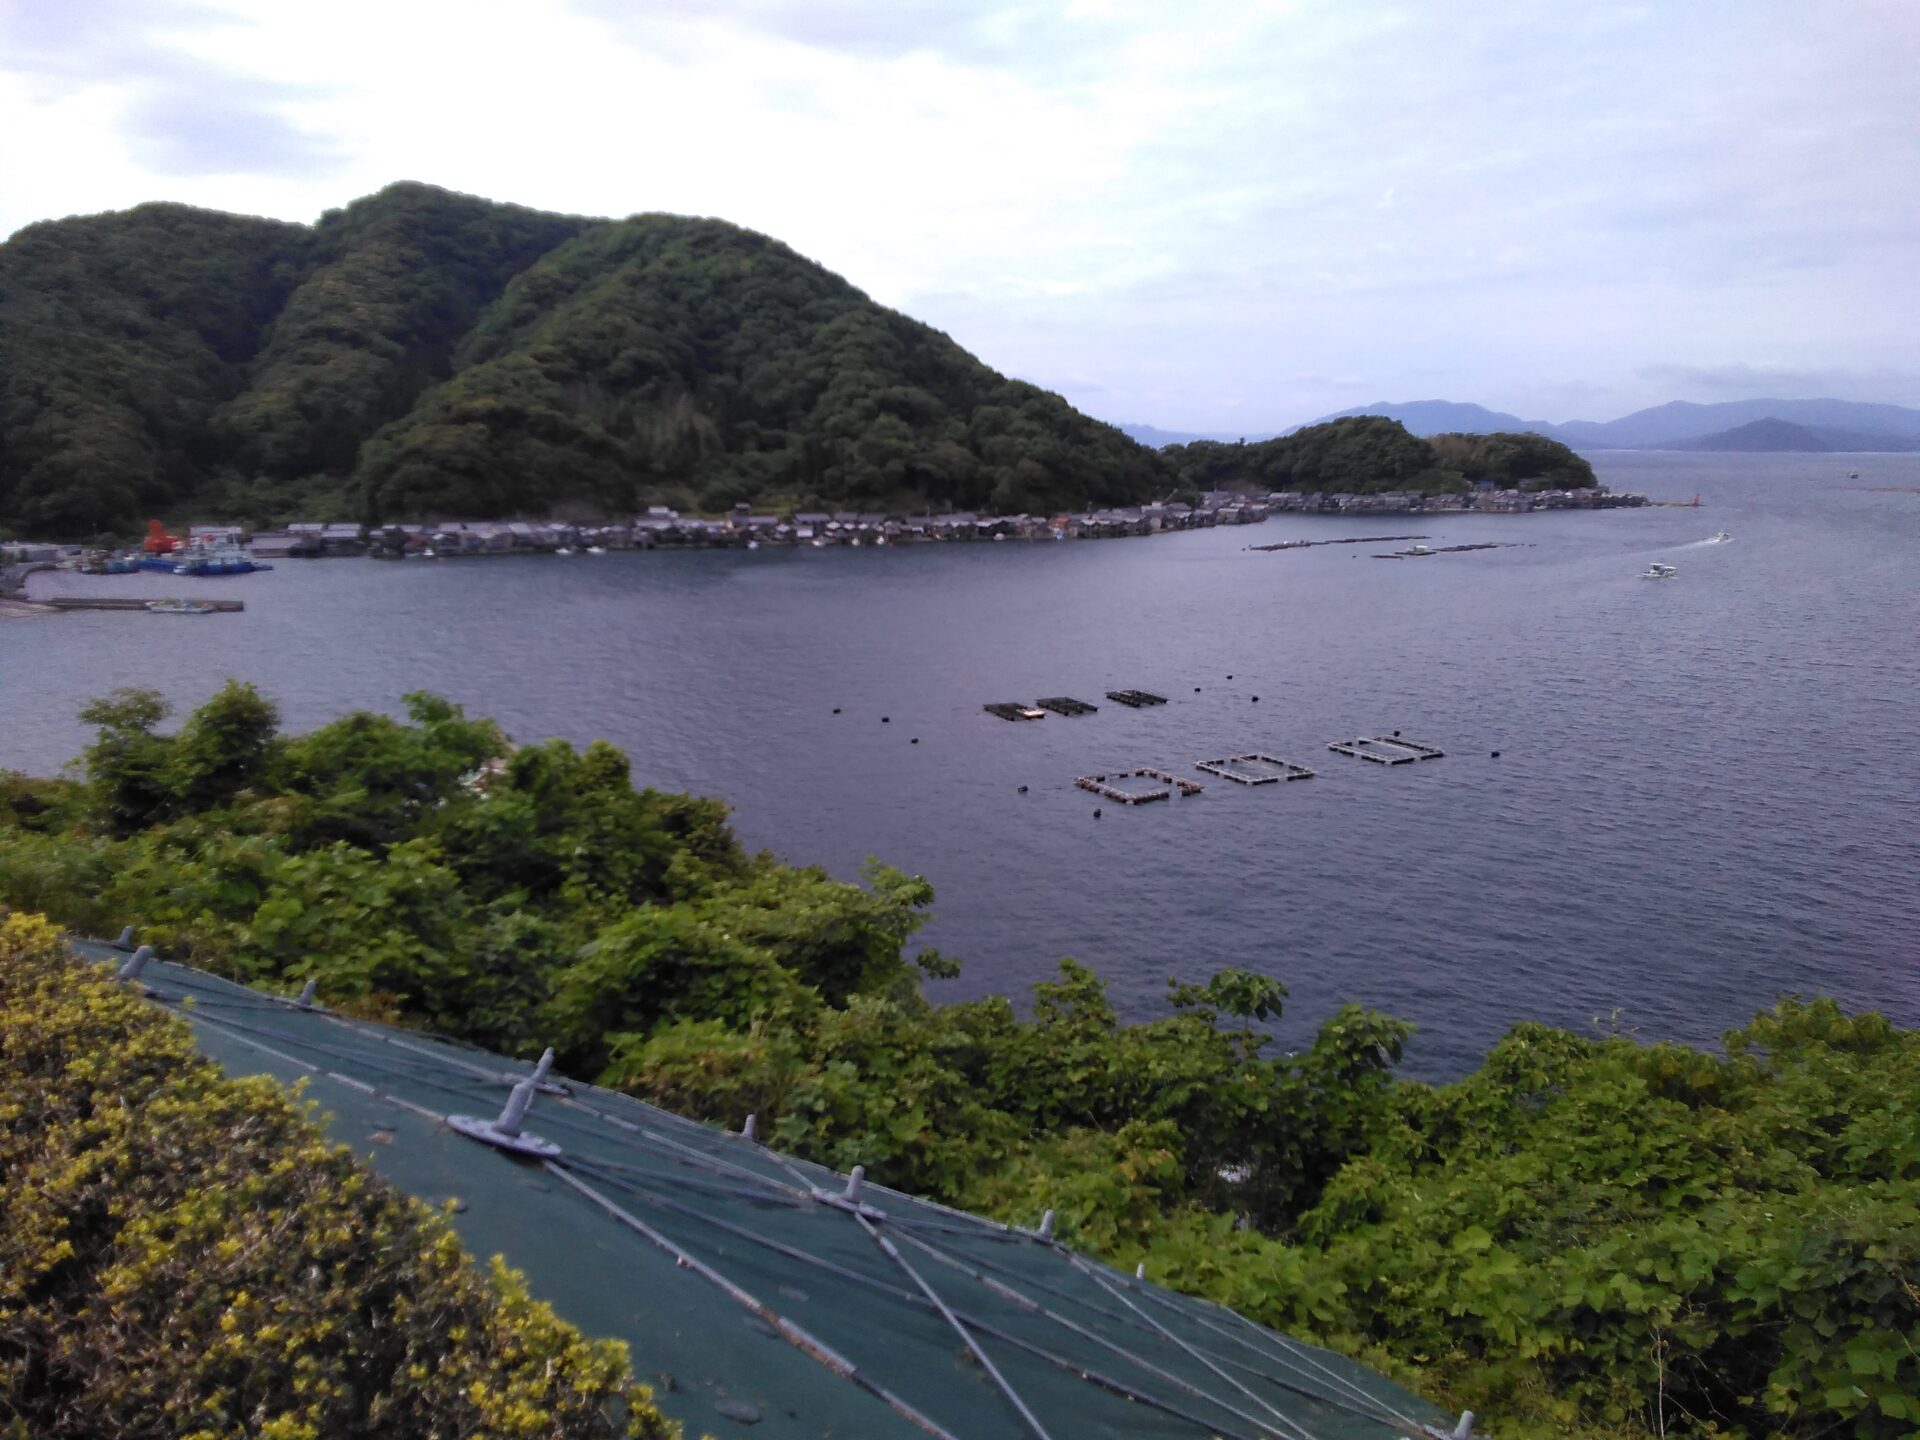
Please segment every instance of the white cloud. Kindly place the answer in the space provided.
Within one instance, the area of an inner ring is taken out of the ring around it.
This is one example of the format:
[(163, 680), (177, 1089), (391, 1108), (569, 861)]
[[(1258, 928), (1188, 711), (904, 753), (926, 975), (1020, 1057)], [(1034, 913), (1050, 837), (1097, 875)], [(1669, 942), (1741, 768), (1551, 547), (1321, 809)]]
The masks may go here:
[(92, 1), (0, 11), (0, 234), (37, 218), (166, 198), (300, 220), (402, 177), (549, 208), (611, 215), (653, 209), (721, 216), (780, 237), (881, 299), (942, 327), (999, 368), (1054, 385), (1103, 416), (1182, 428), (1263, 429), (1367, 398), (1443, 394), (1533, 414), (1586, 395), (1593, 415), (1663, 398), (1659, 366), (1759, 363), (1839, 377), (1915, 371), (1909, 276), (1920, 271), (1920, 129), (1910, 122), (1920, 12), (1897, 3), (1549, 7), (1507, 2), (1445, 7), (1069, 0), (1070, 4), (758, 0), (470, 0), (338, 0), (324, 8), (242, 0)]

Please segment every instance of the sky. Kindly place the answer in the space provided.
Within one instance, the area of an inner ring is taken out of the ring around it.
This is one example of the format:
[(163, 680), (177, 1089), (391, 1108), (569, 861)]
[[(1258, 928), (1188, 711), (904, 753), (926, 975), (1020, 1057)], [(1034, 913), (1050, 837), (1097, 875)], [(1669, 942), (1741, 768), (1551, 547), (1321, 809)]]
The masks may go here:
[(1791, 396), (1920, 404), (1920, 11), (1917, 0), (1451, 0), (1399, 5), (1381, 0), (1069, 0), (1065, 3), (849, 0), (0, 0), (0, 236), (34, 221), (163, 199), (302, 222), (402, 178), (560, 211), (614, 216), (651, 211), (717, 216), (775, 236), (887, 304), (940, 328), (995, 368), (1047, 387), (1100, 419), (1189, 431), (1262, 434), (1358, 404), (1436, 398), (1475, 401), (1534, 420), (1609, 419), (1649, 403)]

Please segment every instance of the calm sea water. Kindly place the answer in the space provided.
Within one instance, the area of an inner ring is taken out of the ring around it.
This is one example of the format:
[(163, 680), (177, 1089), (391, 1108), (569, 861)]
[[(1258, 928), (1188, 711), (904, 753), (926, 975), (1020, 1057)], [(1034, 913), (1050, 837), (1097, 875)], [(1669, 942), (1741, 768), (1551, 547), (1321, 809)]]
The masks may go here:
[[(609, 737), (631, 753), (639, 781), (724, 797), (747, 842), (850, 876), (868, 853), (931, 877), (940, 897), (928, 938), (966, 967), (942, 994), (1021, 993), (1068, 954), (1097, 965), (1128, 1016), (1158, 1013), (1167, 981), (1234, 964), (1279, 976), (1293, 992), (1280, 1040), (1296, 1044), (1342, 1000), (1360, 1001), (1419, 1022), (1415, 1073), (1459, 1072), (1514, 1020), (1616, 1024), (1646, 1037), (1708, 1042), (1784, 992), (1822, 992), (1920, 1024), (1920, 495), (1869, 488), (1920, 485), (1916, 457), (1617, 455), (1596, 462), (1607, 483), (1704, 505), (1597, 514), (1366, 520), (1314, 518), (1121, 542), (418, 562), (296, 562), (241, 580), (37, 576), (34, 592), (212, 593), (244, 597), (246, 614), (195, 619), (79, 613), (0, 623), (0, 765), (48, 774), (86, 743), (76, 706), (115, 685), (151, 685), (191, 707), (231, 675), (257, 682), (299, 728), (427, 688), (497, 717), (520, 739)], [(1314, 781), (1250, 788), (1211, 779), (1204, 796), (1130, 809), (1074, 789), (1075, 774), (1151, 763), (1189, 774), (1194, 760), (1257, 750), (1313, 765)], [(1386, 562), (1382, 543), (1260, 555), (1243, 548), (1279, 539), (1421, 532), (1435, 544), (1500, 541), (1514, 548)], [(1385, 768), (1328, 753), (1327, 741), (1396, 730), (1448, 750), (1440, 761)], [(1012, 725), (982, 713), (982, 703), (1055, 694), (1095, 701), (1098, 715)], [(1101, 697), (1124, 686), (1172, 696), (1168, 706), (1131, 712)], [(1637, 578), (1654, 559), (1679, 566), (1668, 584)]]

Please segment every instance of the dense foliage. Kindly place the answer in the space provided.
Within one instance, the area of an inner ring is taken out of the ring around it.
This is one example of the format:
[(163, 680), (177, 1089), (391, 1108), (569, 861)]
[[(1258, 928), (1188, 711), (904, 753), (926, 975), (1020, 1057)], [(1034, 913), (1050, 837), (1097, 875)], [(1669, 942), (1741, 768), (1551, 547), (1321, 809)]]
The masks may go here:
[(628, 1373), (623, 1345), (581, 1340), (496, 1260), (490, 1280), (472, 1269), (444, 1221), (368, 1174), (343, 1147), (329, 1145), (270, 1080), (229, 1080), (196, 1053), (188, 1030), (68, 953), (57, 931), (36, 916), (0, 918), (0, 1433), (9, 1436), (301, 1440), (386, 1436), (667, 1437), (673, 1432)]
[(1197, 441), (1164, 451), (1186, 484), (1198, 489), (1366, 494), (1396, 491), (1435, 493), (1465, 489), (1475, 482), (1488, 481), (1501, 488), (1544, 489), (1584, 488), (1597, 484), (1590, 464), (1563, 444), (1532, 433), (1448, 434), (1421, 440), (1389, 417), (1364, 415), (1341, 418), (1253, 444)]
[(951, 973), (939, 954), (907, 955), (931, 888), (876, 864), (862, 887), (741, 853), (717, 804), (633, 789), (625, 757), (608, 745), (512, 747), (497, 729), (427, 695), (410, 699), (411, 723), (354, 714), (305, 736), (282, 736), (266, 700), (232, 685), (168, 734), (159, 702), (136, 691), (95, 703), (85, 780), (0, 783), (0, 897), (100, 931), (134, 919), (164, 944), (222, 972), (274, 986), (317, 978), (330, 1004), (450, 1031), (522, 1055), (553, 1042), (567, 1066), (684, 1112), (734, 1125), (750, 1112), (780, 1146), (948, 1201), (1028, 1223), (1050, 1207), (1073, 1242), (1296, 1333), (1323, 1339), (1493, 1420), (1496, 1435), (1896, 1438), (1920, 1431), (1920, 1035), (1820, 1004), (1784, 1004), (1730, 1039), (1725, 1056), (1521, 1026), (1466, 1080), (1436, 1089), (1392, 1076), (1409, 1026), (1349, 1006), (1296, 1055), (1268, 1055), (1259, 1024), (1278, 1015), (1286, 990), (1275, 978), (1235, 970), (1171, 987), (1163, 1019), (1122, 1024), (1093, 971), (1066, 961), (1023, 1016), (1004, 998), (937, 1007), (923, 999), (916, 971)]
[(1039, 512), (1156, 498), (1176, 483), (1163, 459), (1048, 393), (994, 373), (936, 331), (873, 303), (847, 283), (774, 241), (722, 222), (658, 215), (603, 221), (547, 214), (404, 183), (325, 216), (312, 228), (164, 205), (29, 226), (0, 247), (0, 526), (64, 539), (133, 528), (148, 515), (198, 510), (241, 519), (416, 519), (628, 512), (649, 502), (718, 510), (739, 502), (905, 509), (985, 508)]

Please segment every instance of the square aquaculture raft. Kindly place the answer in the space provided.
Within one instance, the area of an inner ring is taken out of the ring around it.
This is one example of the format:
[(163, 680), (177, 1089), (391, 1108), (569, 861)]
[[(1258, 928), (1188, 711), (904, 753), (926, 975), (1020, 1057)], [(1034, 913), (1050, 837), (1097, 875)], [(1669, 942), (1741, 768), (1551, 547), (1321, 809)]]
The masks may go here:
[(1198, 762), (1195, 768), (1242, 784), (1255, 785), (1311, 778), (1316, 773), (1306, 767), (1261, 753), (1248, 753)]
[(1075, 786), (1123, 804), (1139, 804), (1169, 799), (1176, 790), (1184, 797), (1201, 793), (1204, 787), (1199, 783), (1179, 777), (1167, 771), (1151, 767), (1078, 776), (1075, 781)]
[(1332, 751), (1383, 764), (1393, 765), (1443, 757), (1444, 752), (1436, 747), (1400, 738), (1396, 735), (1388, 738), (1374, 737), (1332, 742), (1327, 746)]

